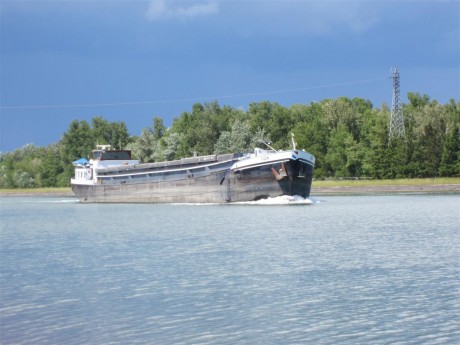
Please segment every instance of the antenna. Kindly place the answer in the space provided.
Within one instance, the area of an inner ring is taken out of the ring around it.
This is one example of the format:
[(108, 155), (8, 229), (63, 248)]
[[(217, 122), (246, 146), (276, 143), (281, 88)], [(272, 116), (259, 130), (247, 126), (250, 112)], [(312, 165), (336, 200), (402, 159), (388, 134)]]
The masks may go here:
[(393, 93), (391, 113), (389, 135), (389, 140), (397, 138), (402, 138), (405, 142), (405, 130), (404, 121), (400, 99), (400, 77), (399, 72), (396, 66), (394, 66), (391, 77), (393, 80)]
[(291, 132), (291, 137), (292, 149), (295, 150), (296, 150), (296, 143), (294, 139), (294, 134), (295, 133)]
[(264, 144), (272, 150), (276, 152), (276, 150), (271, 146), (270, 145), (270, 144), (262, 140), (257, 140), (260, 142)]

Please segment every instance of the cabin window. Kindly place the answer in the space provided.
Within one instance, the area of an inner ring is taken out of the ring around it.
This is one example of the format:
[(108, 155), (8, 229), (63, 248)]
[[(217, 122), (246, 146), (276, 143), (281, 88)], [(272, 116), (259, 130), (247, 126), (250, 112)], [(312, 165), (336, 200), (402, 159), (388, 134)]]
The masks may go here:
[(115, 150), (111, 151), (93, 151), (93, 156), (95, 160), (130, 160), (131, 158), (131, 152), (128, 150)]
[(129, 151), (107, 151), (102, 154), (102, 156), (101, 160), (127, 160), (131, 159)]

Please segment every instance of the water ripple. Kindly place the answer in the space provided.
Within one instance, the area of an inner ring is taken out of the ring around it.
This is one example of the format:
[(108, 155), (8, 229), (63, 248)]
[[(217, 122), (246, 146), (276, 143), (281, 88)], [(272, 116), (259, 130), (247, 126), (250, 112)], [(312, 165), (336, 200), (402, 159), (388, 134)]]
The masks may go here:
[(137, 343), (178, 344), (448, 344), (460, 343), (460, 308), (459, 233), (458, 196), (382, 196), (378, 197), (331, 197), (314, 207), (296, 207), (249, 205), (86, 205), (67, 203), (2, 202), (0, 237), (0, 344), (106, 344)]

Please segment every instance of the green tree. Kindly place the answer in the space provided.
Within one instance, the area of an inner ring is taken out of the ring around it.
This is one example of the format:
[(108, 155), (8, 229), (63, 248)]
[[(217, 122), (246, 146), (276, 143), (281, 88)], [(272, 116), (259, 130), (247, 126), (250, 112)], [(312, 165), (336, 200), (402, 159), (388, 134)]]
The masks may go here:
[[(90, 134), (92, 137), (92, 141), (99, 145), (111, 145), (110, 140), (111, 133), (110, 126), (107, 120), (103, 119), (103, 117), (99, 116), (94, 118), (93, 118), (91, 122), (91, 129)], [(91, 148), (93, 149), (96, 147), (94, 146)]]
[(158, 141), (158, 140), (162, 138), (166, 130), (166, 128), (163, 123), (163, 119), (160, 117), (155, 116), (153, 119), (153, 127), (152, 132), (154, 140)]
[(125, 148), (126, 146), (130, 141), (130, 136), (127, 129), (126, 124), (123, 122), (111, 122), (113, 123), (109, 123), (109, 127), (108, 128), (109, 132), (108, 139), (107, 143), (111, 145), (111, 147), (121, 149)]
[(450, 129), (445, 138), (443, 151), (441, 159), (441, 163), (439, 171), (441, 176), (453, 176), (460, 177), (460, 124), (457, 124), (454, 128)]
[(261, 145), (261, 142), (268, 142), (269, 140), (264, 131), (259, 129), (255, 134), (251, 132), (249, 124), (240, 120), (236, 120), (233, 125), (231, 131), (226, 131), (222, 132), (220, 137), (214, 147), (216, 154), (240, 152), (248, 152), (253, 151), (254, 148)]
[(290, 146), (290, 133), (294, 125), (289, 109), (286, 108), (276, 103), (265, 101), (264, 102), (254, 103), (250, 104), (248, 112), (248, 118), (251, 131), (255, 133), (259, 129), (263, 129), (267, 136), (271, 138), (272, 142), (272, 146), (278, 149), (286, 148)]
[(74, 120), (70, 125), (68, 130), (63, 135), (60, 144), (60, 154), (66, 179), (70, 182), (70, 178), (74, 175), (74, 169), (72, 162), (77, 159), (83, 157), (88, 158), (95, 146), (95, 144), (91, 129), (89, 125), (86, 121), (82, 121)]
[(296, 106), (294, 112), (299, 120), (292, 131), (295, 135), (295, 139), (298, 147), (310, 151), (316, 158), (316, 163), (314, 173), (315, 178), (323, 178), (327, 177), (329, 168), (326, 163), (325, 157), (328, 151), (328, 146), (330, 131), (325, 124), (324, 115), (324, 110), (321, 104), (317, 103), (312, 103), (308, 106)]
[(96, 117), (92, 119), (91, 137), (94, 143), (93, 148), (94, 149), (96, 144), (105, 145), (110, 145), (112, 148), (117, 149), (115, 148), (122, 149), (127, 145), (129, 141), (129, 134), (127, 130), (126, 124), (123, 122), (109, 122), (101, 117)]
[(425, 106), (429, 105), (430, 101), (430, 97), (427, 95), (422, 95), (418, 93), (410, 92), (408, 92), (407, 96), (409, 100), (409, 104), (408, 106), (414, 109), (421, 108), (425, 107)]
[(358, 98), (351, 100), (344, 97), (339, 97), (341, 98), (324, 100), (321, 104), (324, 110), (324, 119), (326, 124), (330, 130), (336, 128), (340, 125), (344, 125), (349, 133), (353, 136), (354, 139), (358, 141), (360, 138), (360, 131), (363, 121), (363, 115), (364, 111), (372, 109), (372, 104), (368, 101)]
[(163, 140), (164, 146), (163, 154), (166, 160), (171, 160), (175, 159), (178, 151), (181, 140), (181, 134), (180, 134), (176, 132), (171, 132), (171, 133), (165, 136), (164, 136)]
[(385, 153), (386, 154), (385, 161), (387, 165), (383, 177), (392, 179), (397, 178), (403, 178), (406, 173), (408, 157), (407, 152), (407, 147), (406, 143), (403, 138), (395, 138), (390, 141)]
[(181, 134), (181, 141), (178, 147), (177, 154), (178, 157), (184, 157), (196, 154), (201, 155), (212, 154), (214, 150), (214, 145), (220, 136), (222, 130), (226, 130), (227, 122), (223, 114), (227, 115), (233, 112), (229, 107), (225, 107), (223, 111), (217, 102), (212, 102), (203, 104), (199, 103), (193, 104), (192, 113), (186, 112), (174, 120), (172, 125), (171, 132), (176, 132)]
[(363, 176), (375, 178), (377, 179), (388, 178), (388, 172), (389, 158), (387, 150), (388, 150), (388, 126), (390, 117), (390, 113), (388, 107), (384, 106), (379, 110), (374, 110), (365, 117), (365, 122), (366, 130), (362, 132), (363, 144), (366, 148), (364, 155), (362, 164)]
[(150, 162), (154, 161), (154, 156), (153, 154), (156, 147), (156, 143), (151, 129), (147, 127), (142, 130), (141, 135), (135, 139), (132, 143), (128, 145), (128, 149), (132, 151), (133, 158), (135, 158), (143, 162)]
[(389, 140), (388, 131), (390, 112), (386, 104), (374, 109), (370, 101), (360, 98), (350, 98), (327, 99), (309, 104), (297, 104), (287, 108), (273, 102), (264, 101), (250, 104), (248, 111), (220, 105), (216, 102), (194, 104), (190, 112), (185, 112), (173, 120), (172, 128), (166, 129), (160, 117), (154, 117), (152, 127), (145, 127), (139, 136), (130, 137), (124, 122), (109, 122), (101, 117), (93, 118), (90, 125), (85, 121), (74, 120), (62, 137), (60, 142), (46, 147), (39, 147), (29, 144), (10, 152), (0, 154), (0, 188), (12, 188), (32, 186), (68, 186), (74, 171), (72, 161), (82, 157), (89, 157), (96, 144), (108, 144), (115, 148), (129, 147), (133, 152), (133, 156), (144, 162), (176, 159), (192, 155), (244, 151), (250, 151), (256, 146), (262, 146), (258, 140), (268, 141), (268, 137), (272, 138), (273, 146), (278, 149), (290, 147), (290, 133), (294, 132), (298, 147), (308, 150), (316, 156), (315, 178), (361, 176), (377, 178), (452, 176), (460, 176), (460, 101), (450, 100), (447, 104), (441, 105), (426, 95), (411, 92), (407, 95), (409, 102), (403, 105), (406, 133), (406, 140)]
[(406, 168), (406, 175), (413, 177), (436, 177), (440, 166), (442, 154), (444, 147), (444, 138), (446, 131), (446, 116), (445, 109), (436, 102), (429, 103), (429, 102), (414, 101), (417, 105), (417, 107), (410, 105), (402, 109), (408, 120), (406, 132), (407, 142), (408, 160), (409, 164)]
[(444, 109), (446, 121), (446, 132), (444, 138), (444, 144), (439, 171), (441, 176), (460, 176), (460, 101), (456, 102), (452, 99), (443, 107)]
[(353, 177), (360, 176), (361, 173), (362, 151), (350, 132), (346, 129), (345, 125), (339, 125), (337, 128), (333, 129), (330, 138), (328, 145), (328, 151), (325, 157), (328, 169), (328, 173), (330, 176), (341, 177)]
[(13, 188), (15, 187), (13, 182), (12, 175), (12, 171), (8, 169), (7, 165), (3, 164), (1, 165), (0, 166), (0, 188)]
[[(60, 155), (60, 149), (58, 144), (54, 144), (49, 146), (45, 149), (44, 156), (43, 160), (38, 168), (40, 184), (41, 187), (50, 187), (59, 186), (58, 179), (59, 175), (65, 171), (61, 164)], [(65, 182), (64, 186), (68, 185), (69, 181)]]
[(14, 174), (13, 175), (14, 185), (18, 187), (19, 188), (31, 188), (35, 187), (35, 185), (34, 178), (27, 172), (19, 170), (15, 170)]

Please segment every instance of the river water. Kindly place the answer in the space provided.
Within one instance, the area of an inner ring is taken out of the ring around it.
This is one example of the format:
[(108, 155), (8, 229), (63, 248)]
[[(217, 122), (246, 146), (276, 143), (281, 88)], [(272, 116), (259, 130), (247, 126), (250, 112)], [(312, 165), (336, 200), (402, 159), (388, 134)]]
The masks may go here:
[(0, 198), (0, 344), (459, 344), (460, 337), (460, 195), (451, 195), (327, 196), (308, 202), (274, 202), (270, 204), (208, 205), (126, 205), (80, 204), (71, 198)]

